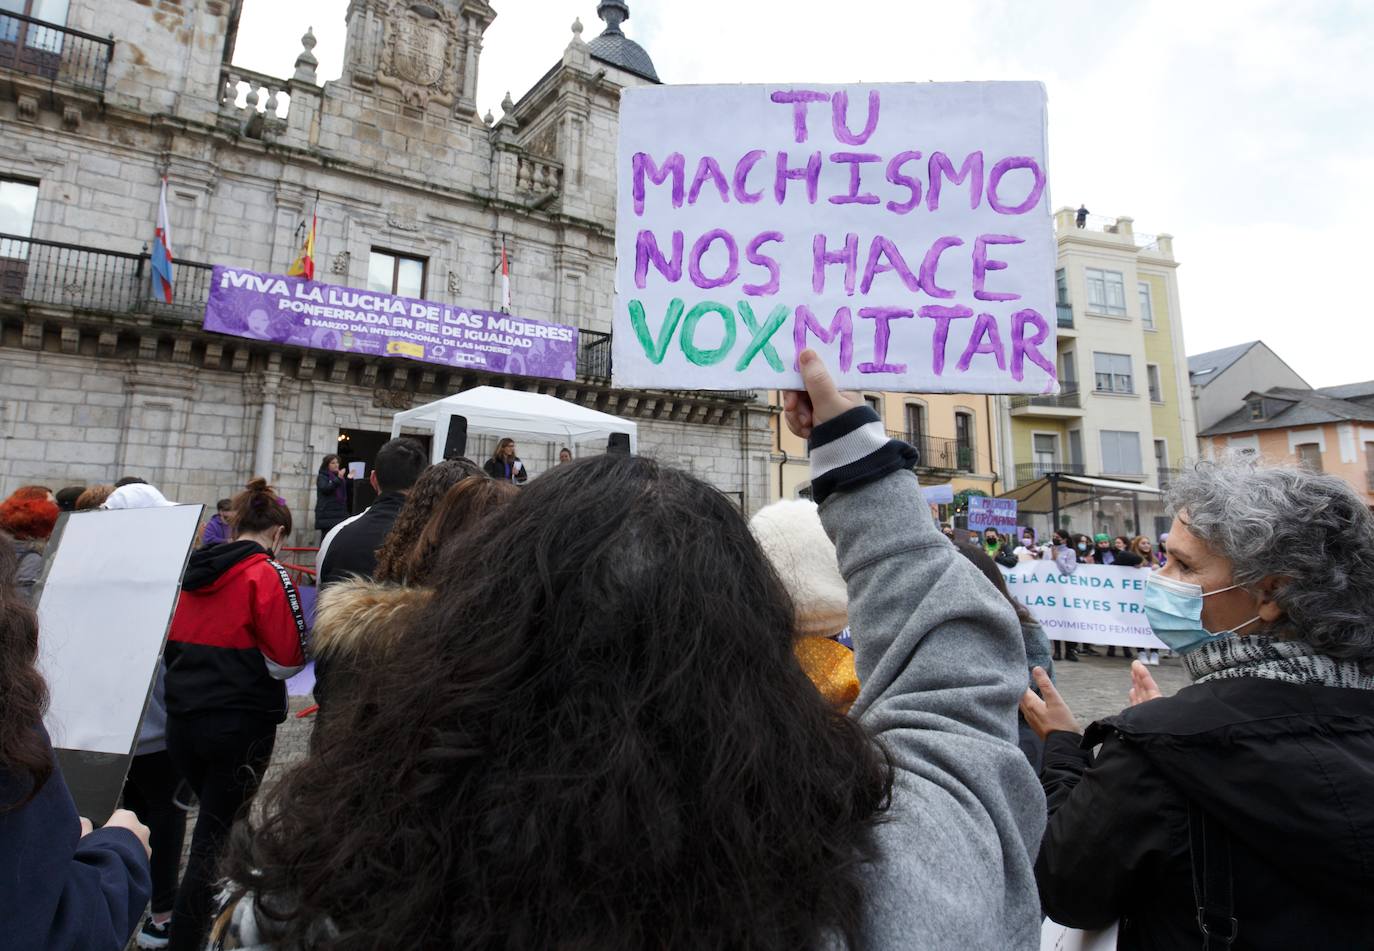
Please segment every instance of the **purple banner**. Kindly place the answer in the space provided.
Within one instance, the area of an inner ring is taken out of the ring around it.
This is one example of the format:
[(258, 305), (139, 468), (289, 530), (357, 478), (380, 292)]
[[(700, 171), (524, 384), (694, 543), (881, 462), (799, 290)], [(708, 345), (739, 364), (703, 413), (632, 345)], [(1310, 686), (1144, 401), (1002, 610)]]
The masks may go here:
[(375, 356), (393, 356), (496, 373), (573, 380), (576, 374), (578, 329), (506, 314), (472, 309), (243, 269), (215, 266), (203, 327), (207, 330), (258, 340)]

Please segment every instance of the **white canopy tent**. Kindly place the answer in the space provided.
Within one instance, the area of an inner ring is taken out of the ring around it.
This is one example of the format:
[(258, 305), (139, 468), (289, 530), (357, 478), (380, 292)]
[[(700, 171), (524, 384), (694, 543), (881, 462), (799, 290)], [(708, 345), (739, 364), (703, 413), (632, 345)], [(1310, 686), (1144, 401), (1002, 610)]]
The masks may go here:
[(611, 433), (622, 433), (628, 436), (631, 454), (637, 452), (637, 427), (635, 422), (546, 395), (487, 386), (481, 386), (393, 415), (392, 438), (401, 435), (404, 427), (433, 433), (432, 462), (441, 462), (450, 421), (455, 416), (466, 417), (468, 435), (483, 434), (512, 437), (519, 443), (522, 436), (561, 442), (568, 445), (597, 443), (603, 452)]

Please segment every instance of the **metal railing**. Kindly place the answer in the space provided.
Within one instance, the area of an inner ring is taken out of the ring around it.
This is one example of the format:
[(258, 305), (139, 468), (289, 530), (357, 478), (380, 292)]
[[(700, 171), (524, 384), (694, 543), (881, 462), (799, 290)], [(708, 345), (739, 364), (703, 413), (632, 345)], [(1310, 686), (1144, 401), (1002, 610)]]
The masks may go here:
[(103, 95), (114, 46), (113, 40), (92, 35), (18, 13), (0, 12), (0, 68), (40, 77), (53, 83), (90, 91)]
[(1053, 473), (1067, 475), (1086, 475), (1086, 467), (1080, 463), (1034, 463), (1018, 463), (1015, 468), (1017, 483), (1024, 484), (1047, 476)]
[(1068, 302), (1056, 302), (1057, 322), (1057, 326), (1072, 329), (1074, 326), (1074, 317), (1072, 304)]
[(1157, 484), (1160, 489), (1166, 489), (1176, 479), (1183, 474), (1183, 470), (1172, 468), (1157, 468)]
[(1056, 395), (1033, 396), (1027, 395), (1013, 396), (1010, 401), (1010, 406), (1012, 410), (1029, 407), (1070, 408), (1074, 409), (1081, 408), (1080, 392), (1076, 382), (1070, 383), (1061, 383), (1061, 392)]
[[(141, 312), (200, 324), (210, 292), (212, 265), (179, 260), (174, 263), (173, 300), (169, 303), (153, 293), (149, 253), (130, 254), (0, 233), (0, 298), (91, 311), (118, 314)], [(582, 329), (579, 333), (577, 371), (579, 378), (608, 383), (611, 371), (611, 334)], [(725, 399), (752, 399), (752, 392), (720, 394)]]
[(1370, 492), (1374, 492), (1374, 470), (1369, 470), (1366, 474), (1366, 478), (1367, 490)]
[(889, 438), (903, 440), (917, 449), (919, 456), (917, 468), (944, 471), (975, 471), (975, 456), (973, 447), (960, 444), (957, 439), (930, 436), (898, 430), (887, 430)]

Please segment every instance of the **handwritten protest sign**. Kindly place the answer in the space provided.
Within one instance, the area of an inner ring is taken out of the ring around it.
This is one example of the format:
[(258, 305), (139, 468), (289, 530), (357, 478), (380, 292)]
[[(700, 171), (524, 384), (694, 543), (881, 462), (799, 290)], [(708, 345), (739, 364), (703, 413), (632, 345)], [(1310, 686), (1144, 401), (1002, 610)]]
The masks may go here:
[(1009, 590), (1036, 618), (1051, 639), (1162, 650), (1166, 646), (1154, 636), (1143, 610), (1144, 586), (1149, 572), (1139, 568), (1078, 564), (1072, 573), (1063, 573), (1053, 561), (1022, 562), (1016, 569), (1003, 569)]
[(1011, 533), (1017, 529), (1017, 501), (1013, 499), (1002, 499), (979, 496), (971, 496), (968, 500), (968, 525), (971, 530), (980, 531), (991, 528), (1001, 533)]
[(491, 372), (569, 380), (576, 377), (578, 334), (576, 328), (526, 318), (247, 270), (215, 266), (203, 329), (253, 339), (376, 356), (393, 356)]
[(1055, 391), (1054, 244), (1047, 187), (1045, 92), (1037, 82), (834, 86), (654, 86), (625, 89), (620, 107), (617, 256), (613, 381), (618, 385), (703, 389), (798, 387), (797, 353), (817, 347), (845, 387), (890, 391), (1035, 393)]

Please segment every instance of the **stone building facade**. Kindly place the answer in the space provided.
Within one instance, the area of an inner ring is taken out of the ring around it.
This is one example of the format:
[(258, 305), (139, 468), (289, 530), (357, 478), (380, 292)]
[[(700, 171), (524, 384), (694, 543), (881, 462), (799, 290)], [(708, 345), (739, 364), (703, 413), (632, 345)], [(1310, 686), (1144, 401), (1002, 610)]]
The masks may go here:
[[(313, 478), (323, 454), (353, 446), (363, 460), (388, 430), (393, 412), (481, 384), (543, 392), (638, 421), (640, 451), (701, 475), (750, 511), (767, 502), (772, 408), (752, 395), (613, 390), (609, 380), (614, 257), (615, 139), (620, 89), (658, 80), (647, 53), (624, 35), (625, 1), (602, 0), (603, 33), (586, 43), (580, 22), (549, 72), (498, 119), (478, 116), (474, 99), (484, 32), (498, 13), (484, 0), (351, 0), (342, 78), (319, 85), (309, 34), (289, 79), (260, 75), (231, 65), (239, 10), (237, 0), (71, 0), (65, 24), (0, 15), (0, 493), (32, 481), (56, 486), (142, 475), (177, 500), (212, 503), (257, 474), (270, 476), (298, 514), (313, 509)], [(317, 280), (402, 293), (418, 279), (422, 299), (491, 309), (499, 299), (501, 246), (511, 259), (512, 312), (580, 328), (578, 380), (569, 382), (491, 375), (404, 360), (282, 346), (207, 333), (200, 327), (214, 263), (284, 273), (301, 248), (302, 223), (317, 212)], [(176, 272), (173, 303), (152, 299), (148, 253), (164, 174)], [(521, 448), (535, 473), (551, 462), (557, 446)], [(312, 538), (313, 518), (298, 518), (297, 541)]]

